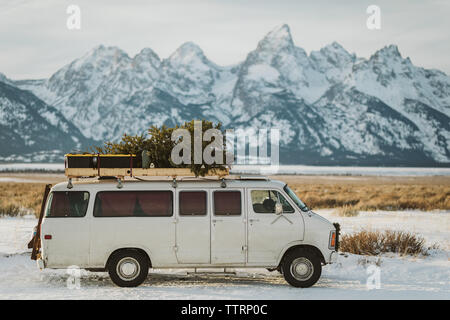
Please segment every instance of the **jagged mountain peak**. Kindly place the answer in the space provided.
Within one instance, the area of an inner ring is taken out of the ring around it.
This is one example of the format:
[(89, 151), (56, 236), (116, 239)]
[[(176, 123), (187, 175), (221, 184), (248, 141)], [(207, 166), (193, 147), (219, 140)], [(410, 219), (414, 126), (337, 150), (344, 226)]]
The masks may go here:
[(333, 53), (341, 55), (350, 56), (352, 55), (342, 46), (342, 45), (335, 41), (333, 41), (333, 42), (323, 47), (320, 51), (325, 52)]
[(293, 40), (291, 34), (289, 26), (286, 24), (284, 24), (276, 27), (265, 36), (258, 44), (257, 50), (276, 50), (288, 48), (293, 48), (294, 46)]
[(220, 74), (224, 69), (211, 62), (205, 55), (202, 49), (196, 44), (192, 42), (185, 42), (175, 52), (162, 62), (160, 72), (161, 76), (158, 82), (155, 86), (161, 90), (166, 92), (176, 97), (184, 104), (193, 104), (204, 103), (210, 100), (209, 97), (216, 78), (221, 76)]
[[(316, 67), (315, 63), (309, 58), (304, 49), (294, 45), (289, 27), (285, 24), (277, 27), (267, 34), (258, 44), (257, 48), (253, 51), (249, 53), (241, 69), (240, 76), (237, 85), (242, 88), (246, 87), (248, 92), (253, 90), (256, 92), (250, 95), (242, 93), (239, 87), (236, 92), (240, 99), (233, 99), (233, 104), (259, 104), (258, 100), (264, 98), (262, 93), (269, 92), (280, 92), (287, 89), (298, 98), (308, 102), (312, 102), (319, 98), (329, 86), (326, 76), (323, 71)], [(254, 90), (255, 88), (268, 86), (270, 84), (271, 90)], [(257, 107), (252, 110), (260, 111)]]
[(118, 54), (123, 55), (127, 55), (127, 53), (123, 50), (120, 48), (116, 46), (106, 46), (102, 44), (100, 44), (91, 49), (87, 54), (88, 55), (94, 56), (97, 55), (109, 55), (113, 54), (116, 55)]
[(376, 51), (370, 58), (370, 60), (379, 59), (384, 59), (382, 60), (391, 59), (402, 59), (401, 53), (400, 53), (397, 45), (392, 44), (384, 47)]
[(10, 85), (13, 85), (13, 83), (7, 76), (0, 72), (0, 82), (6, 83)]
[(160, 60), (159, 56), (157, 55), (155, 51), (150, 48), (144, 48), (133, 58), (140, 57), (151, 57), (149, 58)]
[[(385, 87), (393, 80), (396, 79), (397, 74), (402, 74), (408, 78), (411, 78), (416, 68), (411, 62), (409, 58), (404, 59), (400, 53), (397, 46), (390, 44), (378, 50), (368, 59), (362, 59), (356, 62), (352, 72), (356, 78), (361, 78), (361, 76), (367, 80), (366, 76), (372, 77), (376, 77), (376, 81), (380, 83)], [(363, 75), (360, 75), (361, 71)], [(367, 75), (366, 72), (370, 72)]]
[(345, 50), (337, 41), (333, 41), (332, 43), (324, 47), (331, 47), (335, 49)]
[(201, 55), (203, 54), (203, 50), (195, 43), (191, 41), (190, 41), (183, 43), (176, 51), (181, 53), (182, 54), (186, 54), (191, 52), (195, 52), (197, 54)]
[(287, 41), (292, 40), (291, 31), (290, 33), (290, 28), (287, 24), (283, 24), (277, 26), (268, 33), (267, 34), (264, 39), (270, 40), (271, 39), (276, 39), (289, 40)]
[(50, 86), (53, 87), (58, 86), (58, 82), (64, 79), (64, 81), (72, 81), (72, 77), (77, 74), (85, 74), (79, 79), (81, 80), (91, 76), (96, 73), (108, 74), (115, 71), (115, 70), (131, 63), (131, 60), (126, 52), (115, 46), (108, 46), (100, 45), (93, 48), (80, 58), (76, 59), (69, 64), (63, 67), (50, 77), (49, 82)]
[(345, 48), (335, 41), (325, 46), (318, 51), (312, 51), (310, 55), (311, 60), (315, 61), (316, 67), (320, 70), (325, 71), (331, 68), (343, 69), (350, 63), (356, 61), (356, 54), (350, 54)]
[(150, 67), (150, 70), (159, 68), (160, 64), (161, 64), (161, 60), (159, 57), (152, 49), (148, 48), (144, 48), (137, 54), (133, 57), (133, 66), (138, 66), (136, 67), (145, 66), (144, 69), (149, 69)]
[(201, 60), (205, 62), (209, 61), (204, 54), (203, 50), (196, 44), (192, 42), (185, 42), (179, 47), (177, 49), (167, 60), (172, 63), (181, 64), (187, 64), (191, 63), (195, 60)]
[(129, 61), (130, 59), (127, 53), (118, 47), (114, 46), (109, 46), (99, 45), (90, 50), (89, 52), (80, 58), (75, 60), (71, 65), (76, 68), (81, 67), (86, 64), (94, 64), (99, 66), (103, 66), (106, 64), (117, 64), (123, 61)]

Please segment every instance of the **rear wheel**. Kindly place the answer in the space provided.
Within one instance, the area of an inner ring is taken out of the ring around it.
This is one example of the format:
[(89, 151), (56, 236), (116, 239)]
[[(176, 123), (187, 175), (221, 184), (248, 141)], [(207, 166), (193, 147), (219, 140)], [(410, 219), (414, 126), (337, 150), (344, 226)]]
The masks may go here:
[(108, 272), (113, 282), (120, 287), (134, 287), (138, 286), (145, 281), (148, 275), (149, 266), (149, 262), (147, 257), (138, 251), (129, 249), (130, 250), (122, 250), (113, 254), (110, 259), (108, 265)]
[(313, 252), (307, 249), (299, 248), (287, 254), (282, 264), (283, 275), (286, 281), (292, 286), (305, 288), (314, 285), (320, 277), (322, 268), (320, 258)]

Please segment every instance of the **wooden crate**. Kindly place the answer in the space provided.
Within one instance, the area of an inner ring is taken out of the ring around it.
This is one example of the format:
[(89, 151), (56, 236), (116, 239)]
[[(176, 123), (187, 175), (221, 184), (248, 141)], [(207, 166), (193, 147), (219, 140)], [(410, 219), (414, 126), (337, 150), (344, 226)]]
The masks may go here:
[[(65, 162), (65, 175), (70, 178), (87, 177), (102, 177), (149, 176), (158, 176), (181, 177), (181, 176), (192, 177), (196, 175), (188, 168), (143, 168), (135, 167), (136, 161), (135, 155), (113, 155), (73, 154), (67, 154)], [(229, 175), (229, 169), (219, 170), (216, 169), (206, 176), (214, 176), (223, 177)], [(116, 158), (121, 167), (111, 167), (114, 163)], [(85, 167), (73, 167), (73, 165), (79, 163)], [(107, 167), (102, 166), (102, 164), (107, 164)]]

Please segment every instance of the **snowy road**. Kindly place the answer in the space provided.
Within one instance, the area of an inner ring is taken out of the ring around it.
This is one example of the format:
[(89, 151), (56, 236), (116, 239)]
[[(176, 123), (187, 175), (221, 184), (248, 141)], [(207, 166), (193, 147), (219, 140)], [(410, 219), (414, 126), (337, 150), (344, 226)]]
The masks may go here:
[(79, 289), (70, 289), (67, 285), (69, 274), (64, 270), (49, 270), (39, 271), (25, 248), (32, 228), (37, 220), (30, 218), (0, 218), (0, 299), (450, 299), (450, 229), (449, 224), (450, 212), (381, 212), (363, 213), (353, 218), (343, 218), (332, 216), (328, 209), (318, 212), (333, 221), (339, 221), (343, 226), (343, 232), (353, 232), (362, 228), (373, 229), (410, 230), (424, 236), (429, 243), (438, 243), (441, 249), (434, 252), (429, 257), (411, 257), (385, 256), (381, 258), (380, 271), (381, 289), (368, 290), (366, 283), (368, 276), (366, 268), (379, 260), (375, 257), (366, 257), (353, 255), (339, 256), (338, 263), (324, 267), (321, 279), (314, 287), (306, 289), (291, 288), (286, 283), (280, 274), (259, 269), (236, 269), (236, 275), (207, 274), (196, 275), (187, 273), (188, 270), (152, 270), (146, 282), (138, 288), (119, 288), (114, 286), (106, 273), (93, 273), (82, 271)]

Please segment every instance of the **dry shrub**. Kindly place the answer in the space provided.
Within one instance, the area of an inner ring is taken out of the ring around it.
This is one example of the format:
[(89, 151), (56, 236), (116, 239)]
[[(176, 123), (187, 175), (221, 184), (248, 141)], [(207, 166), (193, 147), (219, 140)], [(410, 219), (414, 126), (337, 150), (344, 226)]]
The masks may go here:
[(0, 216), (8, 216), (12, 217), (21, 216), (25, 214), (27, 212), (24, 209), (14, 204), (9, 204), (5, 205), (1, 203), (0, 204)]
[(364, 230), (357, 233), (349, 235), (343, 235), (341, 239), (340, 246), (340, 251), (361, 255), (377, 255), (388, 252), (395, 253), (402, 255), (428, 255), (428, 250), (437, 248), (435, 244), (432, 248), (426, 248), (424, 238), (412, 233), (401, 231), (386, 231), (382, 232), (378, 231), (368, 231)]
[(343, 217), (354, 217), (358, 215), (359, 213), (359, 211), (354, 207), (356, 206), (349, 205), (345, 205), (343, 206), (338, 208), (333, 212), (337, 215)]

